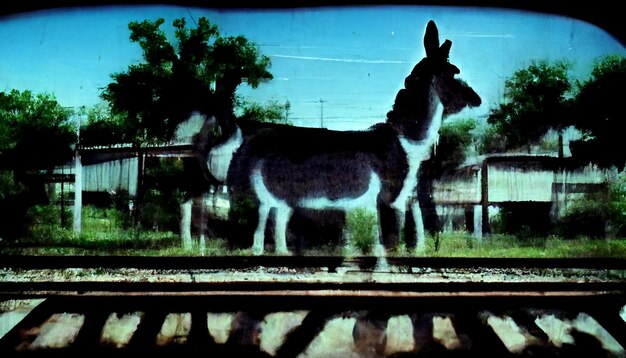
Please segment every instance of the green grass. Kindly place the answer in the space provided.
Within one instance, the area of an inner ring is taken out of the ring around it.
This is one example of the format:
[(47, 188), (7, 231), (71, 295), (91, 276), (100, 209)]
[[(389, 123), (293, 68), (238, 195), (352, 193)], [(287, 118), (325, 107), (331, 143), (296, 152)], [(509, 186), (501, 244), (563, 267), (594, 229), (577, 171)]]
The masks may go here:
[(512, 235), (489, 235), (479, 240), (464, 232), (453, 232), (440, 234), (438, 247), (436, 250), (434, 237), (428, 237), (427, 248), (423, 256), (434, 257), (473, 257), (496, 258), (570, 258), (603, 257), (626, 258), (626, 238), (612, 239), (599, 239), (583, 238), (569, 239), (553, 236), (522, 239)]
[(376, 227), (374, 225), (376, 218), (376, 213), (370, 210), (360, 208), (348, 212), (346, 219), (346, 235), (345, 240), (348, 241), (350, 248), (346, 254), (347, 255), (352, 255), (355, 250), (357, 254), (362, 254), (367, 255), (371, 250), (374, 244)]
[[(427, 236), (426, 251), (417, 256), (430, 257), (466, 257), (489, 258), (582, 258), (589, 257), (626, 258), (626, 239), (594, 239), (588, 238), (566, 239), (557, 237), (535, 238), (528, 240), (522, 240), (512, 235), (491, 235), (478, 240), (463, 232), (453, 232), (440, 234), (437, 248), (433, 236)], [(137, 240), (130, 231), (126, 236), (121, 233), (76, 237), (67, 233), (55, 241), (35, 246), (35, 242), (22, 242), (18, 245), (5, 246), (2, 250), (2, 254), (43, 255), (92, 255), (159, 256), (248, 256), (252, 253), (249, 249), (231, 249), (223, 239), (207, 238), (205, 245), (201, 248), (196, 241), (191, 249), (182, 248), (179, 236), (173, 233), (142, 233)], [(309, 256), (343, 256), (342, 248), (333, 246), (312, 247), (299, 254)], [(388, 256), (399, 257), (416, 256), (412, 251), (401, 245), (400, 247), (387, 252)], [(275, 255), (272, 250), (266, 250), (265, 255)], [(367, 251), (362, 255), (370, 255)]]
[[(120, 255), (155, 256), (251, 256), (251, 249), (231, 249), (225, 240), (214, 238), (207, 238), (202, 246), (195, 240), (193, 247), (188, 249), (182, 247), (182, 241), (177, 232), (144, 230), (137, 235), (129, 225), (128, 218), (115, 209), (97, 209), (85, 206), (83, 214), (83, 230), (81, 236), (74, 233), (71, 228), (61, 226), (58, 222), (60, 212), (52, 207), (33, 208), (33, 218), (29, 235), (14, 243), (0, 242), (0, 254), (46, 255)], [(425, 252), (417, 255), (426, 257), (537, 258), (572, 258), (597, 257), (626, 258), (626, 238), (604, 239), (595, 239), (583, 237), (570, 239), (554, 236), (525, 238), (520, 235), (487, 235), (481, 239), (477, 239), (467, 232), (445, 232), (435, 237), (428, 235)], [(363, 211), (356, 211), (349, 214), (346, 229), (346, 238), (356, 250), (350, 253), (345, 253), (343, 247), (330, 245), (310, 248), (298, 254), (309, 256), (336, 256), (371, 255), (370, 249), (374, 238), (373, 214)], [(401, 243), (399, 247), (388, 250), (387, 255), (397, 257), (409, 257), (417, 254)], [(275, 255), (273, 250), (266, 250), (265, 255)]]

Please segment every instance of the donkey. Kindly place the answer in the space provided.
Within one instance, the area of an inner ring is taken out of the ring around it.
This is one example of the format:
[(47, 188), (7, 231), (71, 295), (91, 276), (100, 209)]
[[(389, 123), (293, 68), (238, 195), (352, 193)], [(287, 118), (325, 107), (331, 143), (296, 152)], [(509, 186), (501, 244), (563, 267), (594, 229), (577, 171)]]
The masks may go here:
[(263, 254), (266, 224), (273, 208), (275, 249), (278, 254), (289, 254), (286, 241), (286, 231), (291, 216), (296, 208), (320, 210), (337, 209), (345, 211), (361, 207), (370, 208), (378, 214), (377, 238), (373, 251), (376, 256), (382, 256), (385, 252), (381, 241), (380, 208), (382, 204), (395, 210), (399, 232), (403, 229), (406, 215), (409, 209), (416, 224), (416, 250), (421, 251), (425, 248), (425, 237), (419, 202), (409, 204), (416, 191), (420, 164), (430, 156), (431, 147), (437, 142), (439, 129), (445, 115), (457, 113), (467, 106), (478, 106), (481, 102), (480, 97), (466, 83), (453, 77), (461, 71), (447, 61), (452, 41), (446, 40), (440, 47), (437, 27), (431, 20), (426, 27), (424, 39), (426, 57), (420, 61), (406, 79), (385, 122), (363, 131), (341, 131), (276, 125), (251, 129), (236, 125), (228, 131), (227, 139), (210, 149), (207, 158), (207, 168), (213, 177), (226, 182), (232, 203), (252, 197), (258, 205), (258, 222), (253, 235), (252, 253), (256, 255)]

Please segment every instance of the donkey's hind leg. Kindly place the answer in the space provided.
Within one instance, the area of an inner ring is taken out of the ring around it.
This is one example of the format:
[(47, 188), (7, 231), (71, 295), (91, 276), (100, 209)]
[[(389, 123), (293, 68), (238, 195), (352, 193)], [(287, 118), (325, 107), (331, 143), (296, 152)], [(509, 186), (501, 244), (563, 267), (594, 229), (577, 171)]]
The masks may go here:
[(382, 242), (382, 237), (381, 230), (380, 221), (377, 222), (379, 223), (375, 225), (374, 230), (374, 234), (375, 236), (374, 241), (375, 241), (372, 248), (372, 252), (374, 256), (379, 257), (384, 257), (385, 255), (385, 248)]
[(264, 238), (266, 225), (269, 213), (271, 207), (265, 204), (261, 203), (259, 207), (258, 223), (253, 238), (252, 254), (257, 255), (261, 255), (264, 250)]
[(419, 201), (415, 200), (411, 205), (411, 212), (414, 220), (415, 226), (416, 235), (415, 252), (418, 253), (424, 253), (426, 246), (426, 238), (423, 219), (422, 212)]
[(275, 215), (275, 250), (277, 254), (282, 255), (288, 255), (289, 253), (286, 242), (287, 232), (288, 223), (293, 212), (292, 208), (285, 206), (280, 206), (276, 208)]

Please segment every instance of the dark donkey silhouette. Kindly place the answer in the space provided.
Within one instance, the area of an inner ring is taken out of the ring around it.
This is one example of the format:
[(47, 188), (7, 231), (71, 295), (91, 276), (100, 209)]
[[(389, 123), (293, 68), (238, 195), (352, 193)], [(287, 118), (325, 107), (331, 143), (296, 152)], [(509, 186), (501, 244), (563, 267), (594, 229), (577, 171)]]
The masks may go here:
[(258, 205), (258, 222), (253, 239), (252, 251), (256, 256), (263, 253), (266, 224), (271, 210), (274, 209), (275, 251), (280, 254), (288, 254), (285, 231), (295, 208), (319, 210), (333, 209), (345, 211), (361, 207), (370, 208), (378, 213), (378, 239), (374, 246), (374, 255), (381, 256), (385, 253), (381, 241), (379, 208), (384, 205), (395, 210), (399, 232), (403, 229), (406, 214), (409, 209), (416, 225), (416, 250), (421, 251), (425, 248), (425, 235), (419, 202), (410, 202), (417, 188), (420, 164), (430, 156), (431, 148), (438, 138), (438, 134), (444, 115), (456, 113), (468, 106), (479, 106), (481, 99), (466, 83), (453, 77), (461, 71), (447, 61), (452, 41), (446, 40), (440, 47), (437, 27), (431, 20), (427, 26), (424, 38), (426, 57), (419, 62), (405, 81), (405, 88), (399, 91), (392, 110), (388, 113), (386, 123), (380, 123), (365, 131), (336, 131), (279, 125), (263, 126), (221, 125), (224, 141), (208, 150), (207, 167), (209, 174), (228, 186), (231, 204), (253, 199)]

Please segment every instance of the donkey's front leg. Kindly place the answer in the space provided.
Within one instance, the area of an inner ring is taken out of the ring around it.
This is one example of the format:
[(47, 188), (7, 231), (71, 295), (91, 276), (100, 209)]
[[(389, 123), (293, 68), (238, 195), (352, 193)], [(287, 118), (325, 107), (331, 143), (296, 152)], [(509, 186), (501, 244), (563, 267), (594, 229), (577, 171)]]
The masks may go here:
[(276, 208), (275, 217), (275, 249), (277, 254), (282, 255), (289, 255), (289, 252), (287, 248), (286, 240), (288, 223), (293, 211), (291, 207), (285, 206), (280, 206)]
[(398, 238), (397, 240), (398, 244), (402, 243), (406, 244), (406, 237), (404, 237), (404, 231), (406, 223), (406, 209), (397, 209), (395, 210), (396, 218), (396, 225)]
[(255, 255), (262, 255), (264, 248), (264, 238), (267, 219), (271, 208), (265, 204), (260, 204), (259, 209), (258, 222), (257, 227), (254, 234), (253, 239), (252, 253)]
[(406, 237), (404, 237), (404, 231), (406, 223), (406, 214), (409, 209), (409, 205), (405, 202), (397, 201), (390, 206), (394, 210), (395, 218), (395, 229), (397, 230), (397, 234), (396, 245), (398, 246), (406, 243)]
[(375, 242), (372, 250), (374, 255), (378, 258), (376, 267), (376, 271), (388, 271), (389, 267), (385, 256), (385, 249), (382, 243), (382, 232), (381, 219), (380, 208), (377, 211), (377, 223), (374, 229), (375, 237)]
[(423, 218), (421, 209), (419, 201), (415, 200), (411, 205), (411, 212), (415, 223), (416, 237), (416, 242), (415, 253), (424, 253), (426, 246), (426, 239)]
[(180, 206), (181, 217), (180, 222), (180, 233), (181, 235), (183, 248), (188, 249), (192, 247), (191, 227), (192, 213), (192, 199), (188, 197)]

